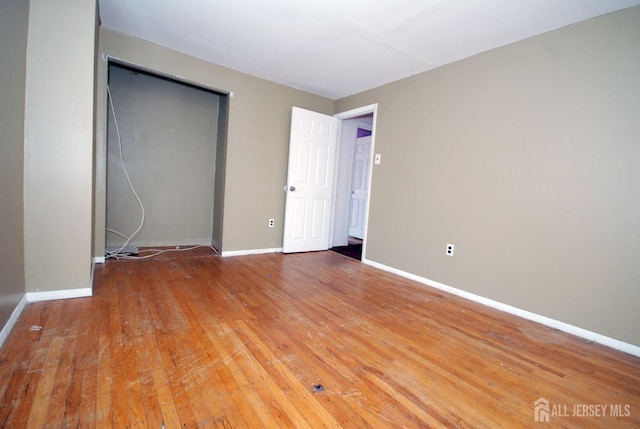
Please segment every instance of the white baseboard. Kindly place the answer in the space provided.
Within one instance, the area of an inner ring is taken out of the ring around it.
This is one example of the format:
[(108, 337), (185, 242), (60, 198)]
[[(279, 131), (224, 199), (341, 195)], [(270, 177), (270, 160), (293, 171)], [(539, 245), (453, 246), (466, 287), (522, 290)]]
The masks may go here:
[(95, 256), (94, 259), (94, 263), (99, 264), (104, 264), (105, 262), (105, 256)]
[(20, 316), (26, 305), (28, 301), (25, 293), (19, 302), (9, 318), (7, 322), (0, 332), (0, 349), (8, 337), (10, 333)]
[(636, 356), (640, 357), (640, 347), (612, 338), (572, 325), (515, 307), (437, 282), (382, 264), (367, 259), (363, 259), (363, 263), (426, 285), (470, 300), (547, 326), (608, 347)]
[(27, 303), (36, 302), (60, 299), (68, 299), (73, 298), (88, 297), (92, 296), (92, 288), (81, 288), (77, 289), (49, 291), (27, 292), (26, 297)]
[(250, 250), (230, 251), (222, 251), (221, 254), (222, 257), (240, 256), (247, 255), (265, 254), (270, 253), (277, 253), (282, 252), (283, 248), (269, 248), (265, 249), (254, 249)]

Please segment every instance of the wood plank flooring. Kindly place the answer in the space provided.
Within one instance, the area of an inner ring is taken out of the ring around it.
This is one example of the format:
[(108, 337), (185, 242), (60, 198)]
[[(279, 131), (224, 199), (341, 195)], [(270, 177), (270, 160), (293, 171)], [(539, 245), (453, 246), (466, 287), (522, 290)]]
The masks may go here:
[[(422, 427), (477, 428), (579, 427), (584, 428), (640, 427), (640, 359), (594, 344), (389, 274), (332, 252), (287, 255), (277, 254), (220, 258), (205, 248), (143, 261), (109, 261), (95, 271), (94, 297), (29, 304), (0, 352), (0, 426), (4, 428), (238, 428), (418, 428)], [(540, 397), (549, 401), (549, 423), (534, 421), (534, 404)], [(597, 405), (606, 405), (603, 415), (594, 415)]]

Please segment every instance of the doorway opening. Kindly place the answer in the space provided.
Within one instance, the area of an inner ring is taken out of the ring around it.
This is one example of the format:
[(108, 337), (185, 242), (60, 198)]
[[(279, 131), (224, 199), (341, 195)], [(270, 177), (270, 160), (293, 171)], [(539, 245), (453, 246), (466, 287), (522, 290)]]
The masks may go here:
[(118, 248), (125, 241), (131, 249), (139, 247), (207, 245), (221, 251), (224, 178), (226, 151), (227, 95), (196, 85), (110, 61), (108, 67), (108, 92), (106, 162), (106, 195), (105, 248)]
[(334, 116), (342, 120), (339, 141), (334, 208), (332, 243), (331, 250), (357, 260), (363, 260), (365, 256), (369, 201), (372, 167), (376, 105), (371, 105), (345, 112)]

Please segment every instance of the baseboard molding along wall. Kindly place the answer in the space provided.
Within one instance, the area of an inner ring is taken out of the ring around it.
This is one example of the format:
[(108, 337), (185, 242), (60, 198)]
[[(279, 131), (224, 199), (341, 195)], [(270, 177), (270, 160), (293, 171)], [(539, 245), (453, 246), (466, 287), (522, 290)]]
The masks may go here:
[(222, 251), (221, 254), (222, 257), (240, 256), (247, 255), (252, 255), (272, 253), (277, 253), (282, 252), (283, 248), (269, 248), (265, 249), (254, 249), (250, 250), (228, 251)]
[(81, 288), (77, 289), (49, 291), (27, 292), (26, 297), (27, 303), (36, 302), (60, 299), (66, 299), (75, 298), (88, 297), (92, 296), (92, 288)]
[(572, 325), (515, 307), (468, 292), (434, 281), (382, 264), (364, 258), (362, 262), (366, 264), (400, 276), (461, 297), (538, 323), (576, 336), (592, 342), (598, 343), (629, 354), (640, 357), (640, 347), (612, 338)]
[(25, 293), (19, 302), (5, 325), (0, 332), (0, 349), (8, 337), (11, 331), (15, 325), (26, 305), (28, 301)]

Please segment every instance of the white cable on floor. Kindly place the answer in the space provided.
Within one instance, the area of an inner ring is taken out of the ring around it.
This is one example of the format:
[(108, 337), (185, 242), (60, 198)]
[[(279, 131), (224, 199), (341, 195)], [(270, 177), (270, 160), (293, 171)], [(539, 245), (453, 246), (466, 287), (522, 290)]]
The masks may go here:
[(218, 254), (217, 250), (212, 246), (208, 245), (195, 245), (190, 247), (180, 248), (156, 249), (149, 248), (147, 249), (142, 249), (138, 252), (140, 253), (155, 252), (149, 255), (139, 256), (135, 256), (123, 254), (115, 255), (111, 257), (120, 260), (134, 260), (149, 259), (162, 254), (172, 252), (177, 252), (188, 251), (204, 247), (209, 248), (214, 251), (216, 255)]

